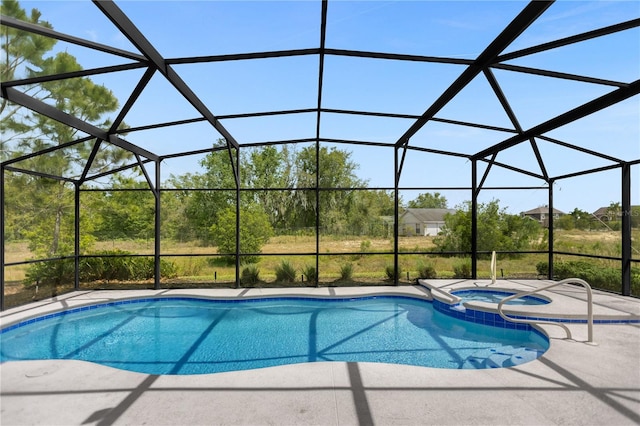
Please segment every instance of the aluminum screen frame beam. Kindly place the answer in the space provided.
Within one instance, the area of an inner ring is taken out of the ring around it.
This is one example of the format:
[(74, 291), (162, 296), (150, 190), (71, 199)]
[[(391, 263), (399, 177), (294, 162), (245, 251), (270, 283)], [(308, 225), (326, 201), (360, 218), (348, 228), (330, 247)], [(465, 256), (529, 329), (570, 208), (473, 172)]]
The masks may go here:
[(505, 49), (541, 15), (545, 11), (550, 7), (553, 1), (531, 1), (507, 26), (478, 57), (442, 94), (423, 114), (396, 142), (397, 146), (408, 143), (409, 139), (418, 132), (421, 128), (479, 74), (485, 69), (492, 64), (501, 52)]
[(483, 158), (516, 145), (533, 137), (539, 136), (594, 113), (637, 95), (640, 93), (640, 80), (636, 80), (627, 87), (617, 89), (611, 92), (579, 106), (562, 114), (558, 115), (547, 121), (533, 127), (521, 133), (479, 152), (472, 156), (473, 160)]
[(93, 125), (60, 110), (39, 100), (10, 87), (4, 88), (3, 86), (1, 94), (3, 98), (64, 124), (100, 139), (107, 141), (112, 144), (131, 152), (138, 154), (156, 161), (159, 157), (155, 154), (116, 136)]
[(1, 15), (2, 25), (36, 34), (71, 43), (77, 45), (100, 51), (122, 57), (139, 61), (146, 62), (146, 58), (139, 54), (90, 41), (58, 32), (44, 26), (26, 22), (5, 15)]
[[(192, 90), (166, 62), (162, 56), (118, 6), (113, 1), (101, 0), (93, 0), (94, 3), (102, 12), (121, 32), (126, 37), (139, 49), (142, 53), (165, 77), (194, 108), (224, 137), (227, 143), (238, 149), (239, 145), (235, 139), (219, 121), (216, 117), (197, 96)], [(230, 151), (231, 161), (233, 159)], [(236, 176), (237, 181), (237, 172), (235, 172)]]
[(145, 63), (138, 63), (133, 63), (82, 70), (71, 72), (54, 74), (9, 81), (10, 82), (2, 82), (3, 87), (10, 87), (35, 84), (66, 79), (93, 76), (91, 75), (109, 74), (114, 72), (125, 71), (143, 68), (149, 66)]
[(599, 37), (634, 28), (640, 26), (640, 18), (638, 18), (598, 29), (553, 41), (539, 45), (501, 55), (496, 58), (496, 63), (502, 62), (533, 54), (560, 47), (580, 42)]

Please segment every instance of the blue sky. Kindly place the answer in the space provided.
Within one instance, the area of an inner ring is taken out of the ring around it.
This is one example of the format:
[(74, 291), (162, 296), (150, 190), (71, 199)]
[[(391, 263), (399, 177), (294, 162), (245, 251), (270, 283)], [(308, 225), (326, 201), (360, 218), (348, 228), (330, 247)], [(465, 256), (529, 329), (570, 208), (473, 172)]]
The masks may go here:
[[(308, 48), (319, 46), (320, 1), (251, 2), (191, 1), (116, 1), (119, 6), (166, 58)], [(431, 1), (329, 1), (326, 46), (331, 48), (474, 59), (527, 4), (520, 1), (485, 2)], [(318, 59), (315, 55), (286, 58), (176, 65), (175, 69), (215, 115), (315, 107), (317, 102)], [(328, 55), (325, 59), (322, 107), (420, 115), (465, 68), (457, 65), (354, 58)], [(583, 75), (629, 83), (640, 78), (640, 29), (634, 29), (514, 60), (510, 64)], [(524, 129), (613, 90), (613, 87), (543, 77), (497, 69), (493, 72)], [(508, 48), (508, 52), (640, 17), (640, 1), (558, 1)], [(626, 160), (640, 159), (640, 97), (636, 96), (618, 105), (545, 135)], [(134, 48), (90, 1), (22, 2), (22, 7), (39, 9), (55, 30), (135, 52)], [(620, 201), (620, 171), (616, 170), (556, 182), (553, 205), (566, 212), (576, 207), (589, 211)], [(401, 187), (454, 187), (470, 185), (470, 164), (464, 159), (409, 152), (402, 172)], [(222, 121), (223, 125), (242, 143), (315, 137), (315, 113), (284, 116)], [(199, 116), (197, 112), (158, 73), (125, 120), (131, 127)], [(435, 117), (513, 128), (483, 75), (478, 76)], [(321, 137), (394, 143), (411, 125), (412, 120), (322, 114)], [(429, 122), (410, 140), (413, 146), (472, 153), (508, 138), (511, 134)], [(209, 147), (220, 135), (204, 123), (131, 134), (126, 139), (161, 155)], [(336, 145), (352, 152), (352, 159), (361, 165), (357, 173), (373, 187), (393, 187), (393, 149)], [(538, 142), (550, 175), (557, 176), (612, 163), (552, 144)], [(496, 198), (513, 213), (547, 204), (547, 190), (534, 189), (518, 191), (487, 190), (480, 193), (481, 202)], [(86, 68), (124, 63), (128, 60), (61, 42), (55, 48), (68, 51)], [(135, 69), (112, 76), (96, 76), (93, 80), (112, 89), (123, 104), (143, 72)], [(499, 154), (496, 160), (539, 173), (530, 143), (523, 143)], [(545, 182), (496, 167), (490, 173), (485, 186), (542, 186)], [(196, 158), (163, 162), (163, 175), (199, 171)], [(469, 191), (440, 189), (452, 207), (470, 198)], [(632, 204), (640, 204), (640, 184), (632, 192)], [(640, 183), (640, 165), (632, 168), (632, 181)], [(409, 201), (421, 191), (402, 191), (403, 200)]]

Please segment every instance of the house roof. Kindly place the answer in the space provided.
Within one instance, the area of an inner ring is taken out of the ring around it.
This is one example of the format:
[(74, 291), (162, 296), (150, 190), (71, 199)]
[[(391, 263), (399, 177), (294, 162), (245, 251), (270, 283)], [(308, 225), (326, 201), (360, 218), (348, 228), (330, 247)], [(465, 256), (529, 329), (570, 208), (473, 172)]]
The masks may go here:
[[(608, 215), (610, 214), (609, 210), (610, 208), (611, 207), (607, 206), (605, 207), (601, 207), (592, 213), (595, 216), (601, 216)], [(638, 205), (633, 205), (629, 206), (633, 209), (636, 208), (640, 208), (640, 206)], [(616, 215), (621, 216), (621, 212), (620, 212)]]
[[(549, 213), (549, 207), (547, 206), (541, 206), (524, 212), (521, 214), (526, 215), (547, 214)], [(566, 214), (566, 213), (555, 208), (553, 208), (553, 213), (556, 214)]]
[(452, 214), (456, 212), (456, 209), (429, 208), (407, 208), (400, 217), (403, 218), (408, 215), (414, 216), (418, 221), (423, 223), (428, 222), (440, 222), (444, 221), (444, 216), (447, 214)]
[(601, 207), (592, 213), (595, 216), (599, 216), (608, 215), (609, 213), (609, 207)]

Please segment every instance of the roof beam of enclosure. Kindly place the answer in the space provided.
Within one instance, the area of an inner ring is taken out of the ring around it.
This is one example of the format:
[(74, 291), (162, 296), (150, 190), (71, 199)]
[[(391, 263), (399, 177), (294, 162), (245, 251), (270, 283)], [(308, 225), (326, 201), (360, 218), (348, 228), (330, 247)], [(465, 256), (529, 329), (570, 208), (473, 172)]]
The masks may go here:
[(465, 70), (441, 95), (422, 115), (396, 142), (397, 146), (408, 143), (409, 139), (414, 135), (468, 84), (481, 72), (492, 63), (495, 62), (496, 57), (506, 48), (548, 8), (554, 1), (531, 1), (506, 27), (473, 62), (473, 64), (468, 66)]
[(148, 68), (137, 84), (133, 91), (119, 112), (117, 117), (114, 120), (109, 130), (110, 134), (115, 132), (122, 123), (124, 119), (137, 100), (144, 89), (148, 84), (155, 73), (155, 68)]
[(81, 185), (85, 180), (90, 170), (94, 160), (98, 153), (101, 145), (102, 141), (101, 139), (96, 139), (95, 143), (89, 156), (78, 183)]
[(462, 65), (473, 65), (474, 60), (468, 59), (427, 56), (420, 55), (400, 54), (394, 53), (374, 52), (327, 48), (325, 50), (325, 54), (330, 55), (377, 59), (396, 60), (419, 62), (438, 63)]
[(470, 155), (462, 153), (445, 151), (428, 148), (411, 146), (406, 147), (410, 150), (429, 153), (434, 154), (449, 156), (450, 156), (469, 159)]
[(619, 87), (628, 87), (627, 83), (616, 81), (590, 77), (579, 75), (533, 68), (507, 64), (496, 64), (491, 66), (492, 68), (524, 73), (529, 74), (562, 79), (582, 82)]
[[(86, 178), (86, 180), (93, 180), (108, 176), (123, 171), (129, 170), (139, 166), (138, 162), (130, 164), (118, 167), (118, 168), (92, 175)], [(144, 164), (146, 164), (153, 161), (153, 160), (146, 159), (141, 161)]]
[(638, 18), (610, 26), (564, 38), (539, 45), (501, 55), (496, 58), (496, 63), (502, 62), (533, 54), (552, 49), (584, 41), (606, 35), (640, 26), (640, 18)]
[[(173, 58), (166, 59), (166, 64), (186, 64), (243, 60), (254, 59), (262, 59), (286, 57), (316, 55), (320, 54), (321, 48), (311, 48), (307, 49), (298, 49), (275, 51), (258, 52), (191, 57)], [(467, 59), (429, 56), (379, 52), (361, 51), (344, 49), (324, 48), (324, 55), (356, 57), (364, 58), (397, 60), (419, 62), (442, 63), (448, 64), (467, 65), (473, 64), (473, 60)]]
[(4, 169), (9, 171), (26, 174), (49, 179), (74, 183), (77, 182), (73, 179), (41, 172), (25, 169), (23, 169), (11, 166), (4, 166)]
[[(484, 70), (484, 74), (498, 99), (513, 125), (519, 135), (523, 132), (523, 129), (519, 122), (515, 113), (511, 107), (506, 97), (492, 71), (488, 68)], [(534, 138), (530, 137), (530, 142), (542, 174), (547, 181), (548, 179), (548, 174), (545, 165)], [(492, 160), (479, 187), (481, 187), (487, 175), (492, 163), (497, 155), (497, 151), (492, 157)]]
[(23, 93), (13, 88), (3, 88), (2, 93), (2, 97), (12, 102), (27, 108), (71, 127), (77, 129), (102, 140), (106, 140), (110, 143), (126, 150), (143, 156), (153, 160), (157, 160), (158, 156), (146, 150), (128, 142), (114, 135), (110, 135), (105, 131), (91, 124), (77, 118), (41, 101)]
[(243, 60), (276, 58), (285, 57), (304, 56), (315, 55), (319, 54), (320, 50), (319, 48), (312, 48), (308, 49), (300, 49), (260, 52), (232, 54), (216, 55), (191, 57), (175, 58), (170, 58), (165, 60), (165, 63), (169, 65), (219, 62)]
[(486, 157), (494, 153), (511, 147), (531, 138), (541, 135), (594, 113), (630, 98), (640, 93), (640, 80), (636, 80), (624, 88), (620, 88), (557, 116), (551, 119), (497, 144), (481, 151), (472, 156), (472, 159), (478, 159)]
[[(110, 127), (108, 133), (113, 134), (121, 124), (123, 122), (126, 115), (129, 111), (152, 77), (155, 72), (154, 68), (148, 68), (136, 86), (125, 104), (121, 109), (118, 115), (114, 120)], [(81, 184), (84, 182), (88, 174), (99, 149), (102, 141), (98, 139), (91, 153), (79, 182)]]
[[(228, 145), (232, 145), (236, 150), (239, 146), (235, 139), (218, 120), (214, 115), (196, 95), (191, 89), (168, 64), (156, 49), (146, 38), (133, 23), (113, 1), (102, 0), (102, 1), (93, 0), (95, 4), (113, 23), (142, 53), (192, 105), (225, 139)], [(233, 157), (229, 148), (230, 157), (236, 181), (238, 181), (237, 172), (233, 163)]]
[(136, 69), (142, 68), (148, 66), (144, 63), (134, 63), (96, 68), (71, 72), (36, 77), (10, 81), (8, 82), (2, 82), (2, 85), (6, 87), (13, 87), (23, 85), (27, 85), (38, 84), (46, 82), (74, 78), (85, 77), (89, 76)]
[(23, 161), (31, 158), (45, 154), (78, 144), (86, 142), (90, 140), (94, 139), (94, 136), (88, 136), (72, 141), (53, 146), (42, 150), (29, 153), (19, 157), (13, 158), (2, 163), (4, 165), (8, 165)]
[(83, 39), (58, 32), (43, 26), (18, 20), (14, 18), (3, 15), (2, 14), (1, 19), (3, 25), (52, 38), (89, 48), (118, 56), (136, 60), (146, 62), (146, 58), (140, 54), (131, 52)]
[(588, 174), (598, 173), (615, 169), (622, 167), (622, 164), (617, 164), (595, 168), (583, 170), (581, 171), (553, 177), (553, 180), (560, 180), (582, 176)]
[[(247, 113), (224, 115), (217, 116), (220, 121), (231, 119), (250, 118), (269, 116), (296, 114), (314, 113), (318, 110), (315, 108), (305, 108), (303, 109), (298, 109)], [(337, 109), (331, 108), (320, 108), (321, 113), (330, 113), (350, 115), (358, 115), (388, 118), (411, 119), (415, 120), (421, 117), (418, 115), (365, 111)], [(129, 128), (125, 129), (115, 130), (115, 133), (129, 133), (146, 130), (196, 123), (207, 120), (203, 116), (194, 118), (154, 124)], [(509, 133), (518, 133), (514, 129), (469, 122), (433, 117), (431, 121), (470, 127)], [(245, 142), (241, 145), (246, 146)]]
[[(415, 120), (420, 118), (421, 116), (417, 115), (390, 113), (365, 111), (349, 110), (325, 108), (322, 108), (321, 111), (327, 113), (346, 114), (390, 118), (411, 119)], [(432, 117), (431, 120), (432, 121), (463, 126), (510, 133), (517, 133), (516, 130), (507, 128), (476, 123), (440, 118), (436, 117)]]
[(327, 6), (328, 0), (322, 0), (320, 41), (318, 73), (317, 99), (316, 120), (316, 139), (319, 143), (320, 135), (320, 130), (322, 101), (324, 69), (325, 47), (326, 34), (327, 14)]
[(571, 149), (576, 150), (583, 153), (591, 155), (610, 161), (622, 164), (623, 160), (598, 152), (581, 147), (565, 142), (561, 141), (557, 139), (542, 135), (537, 137), (537, 138)]
[(536, 178), (547, 181), (547, 180), (543, 175), (529, 171), (499, 162), (492, 159), (482, 158), (478, 160), (489, 163), (490, 161), (494, 165), (500, 167), (516, 172), (530, 176)]

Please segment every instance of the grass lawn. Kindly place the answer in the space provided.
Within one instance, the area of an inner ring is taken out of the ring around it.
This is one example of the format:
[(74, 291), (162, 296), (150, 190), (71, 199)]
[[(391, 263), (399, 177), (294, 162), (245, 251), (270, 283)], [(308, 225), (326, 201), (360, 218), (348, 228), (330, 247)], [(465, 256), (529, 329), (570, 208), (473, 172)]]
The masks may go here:
[[(385, 270), (393, 265), (393, 243), (392, 239), (344, 238), (322, 236), (318, 244), (320, 285), (385, 285), (390, 283)], [(167, 241), (162, 240), (161, 247), (162, 258), (176, 264), (178, 278), (163, 280), (163, 286), (184, 287), (235, 286), (236, 266), (227, 264), (217, 253), (216, 248), (202, 246), (196, 243)], [(259, 272), (259, 282), (249, 286), (282, 286), (276, 280), (276, 269), (286, 260), (296, 269), (296, 281), (286, 285), (299, 286), (308, 286), (308, 269), (315, 266), (316, 239), (312, 236), (277, 236), (262, 248), (262, 255), (256, 265)], [(417, 278), (419, 266), (430, 265), (435, 269), (438, 278), (453, 278), (455, 266), (465, 262), (470, 264), (470, 259), (441, 256), (436, 253), (416, 255), (408, 253), (429, 251), (435, 248), (432, 237), (401, 237), (398, 242), (399, 249), (400, 279), (401, 284), (409, 284)], [(573, 231), (556, 230), (554, 247), (556, 251), (619, 257), (621, 252), (620, 233), (612, 231)], [(513, 278), (533, 278), (537, 276), (536, 263), (548, 261), (547, 254), (529, 254), (514, 258), (498, 257), (497, 268), (498, 277)], [(93, 250), (124, 250), (132, 253), (153, 255), (154, 241), (138, 241), (124, 240), (95, 243)], [(27, 290), (23, 284), (28, 264), (5, 267), (5, 296), (25, 292), (32, 294), (34, 288)], [(26, 242), (13, 242), (6, 245), (5, 254), (6, 263), (18, 262), (34, 258)], [(84, 284), (82, 288), (97, 287), (107, 288), (152, 286), (152, 283), (101, 283)], [(490, 278), (489, 259), (478, 259), (478, 278)], [(640, 258), (640, 230), (634, 228), (632, 254), (633, 258)], [(341, 272), (349, 264), (353, 273), (349, 279), (341, 279)], [(619, 268), (619, 261), (598, 261), (604, 266)], [(577, 260), (575, 256), (557, 255), (556, 260)], [(374, 253), (366, 255), (361, 252)]]

